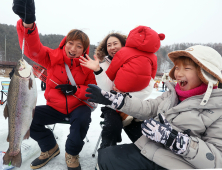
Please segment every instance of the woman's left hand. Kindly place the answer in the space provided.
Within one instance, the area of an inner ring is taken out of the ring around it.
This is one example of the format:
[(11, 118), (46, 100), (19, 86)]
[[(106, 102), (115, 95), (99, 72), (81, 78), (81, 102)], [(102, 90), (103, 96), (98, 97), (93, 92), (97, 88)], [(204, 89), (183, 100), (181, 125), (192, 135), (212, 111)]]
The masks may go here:
[(92, 60), (86, 53), (86, 58), (85, 58), (82, 56), (79, 57), (82, 59), (79, 59), (81, 65), (82, 65), (94, 71), (95, 71), (95, 72), (100, 70), (99, 61), (99, 60), (94, 54), (94, 59), (96, 60)]
[(114, 85), (113, 90), (120, 93), (124, 93), (122, 92), (116, 88), (116, 85), (115, 87)]

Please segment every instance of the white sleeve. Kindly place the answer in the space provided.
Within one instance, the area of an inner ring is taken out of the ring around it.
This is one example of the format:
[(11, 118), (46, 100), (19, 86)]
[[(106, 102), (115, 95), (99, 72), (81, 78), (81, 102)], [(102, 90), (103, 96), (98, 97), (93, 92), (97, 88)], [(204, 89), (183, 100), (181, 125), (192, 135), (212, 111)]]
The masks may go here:
[(149, 96), (152, 92), (154, 85), (154, 81), (152, 77), (149, 84), (146, 88), (145, 88), (140, 91), (134, 92), (132, 92), (128, 93), (134, 97), (136, 97), (142, 100), (144, 100), (149, 97)]
[(105, 63), (101, 63), (100, 66), (103, 70), (100, 74), (96, 75), (95, 76), (98, 87), (99, 87), (104, 90), (110, 92), (108, 91), (113, 90), (114, 83), (112, 82), (106, 74), (106, 70), (108, 69), (109, 65), (107, 62), (103, 62)]

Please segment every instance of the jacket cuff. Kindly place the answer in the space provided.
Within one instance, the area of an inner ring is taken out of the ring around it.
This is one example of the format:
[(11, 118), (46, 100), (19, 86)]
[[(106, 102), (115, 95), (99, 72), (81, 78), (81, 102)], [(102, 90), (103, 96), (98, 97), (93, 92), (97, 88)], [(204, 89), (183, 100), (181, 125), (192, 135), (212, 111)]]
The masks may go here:
[(98, 71), (94, 71), (94, 73), (95, 75), (99, 75), (103, 70), (100, 66), (100, 70)]
[(190, 137), (190, 141), (188, 146), (187, 153), (184, 153), (182, 156), (184, 155), (184, 159), (189, 162), (193, 165), (196, 167), (194, 168), (203, 169), (211, 169), (215, 168), (215, 159), (214, 155), (213, 155), (208, 147), (205, 143), (205, 142), (200, 139), (192, 137)]
[(37, 24), (33, 23), (33, 28), (29, 29), (31, 28), (25, 28), (23, 25), (23, 23), (22, 19), (21, 19), (17, 21), (17, 27), (18, 25), (20, 29), (23, 30), (24, 30), (24, 27), (25, 29), (25, 34), (30, 34), (36, 30), (36, 25)]
[(187, 147), (187, 150), (182, 154), (180, 154), (186, 158), (188, 158), (192, 159), (196, 156), (198, 149), (198, 143), (199, 143), (197, 139), (193, 137), (190, 137), (189, 143)]

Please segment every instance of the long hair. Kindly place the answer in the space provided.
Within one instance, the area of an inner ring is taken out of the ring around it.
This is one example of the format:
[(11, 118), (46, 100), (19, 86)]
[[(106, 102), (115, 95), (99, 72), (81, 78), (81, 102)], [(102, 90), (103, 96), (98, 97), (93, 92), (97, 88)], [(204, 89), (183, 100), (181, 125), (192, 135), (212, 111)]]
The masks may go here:
[(124, 47), (126, 42), (127, 36), (116, 32), (117, 33), (111, 32), (113, 33), (108, 34), (100, 43), (96, 49), (95, 54), (99, 59), (101, 62), (104, 58), (104, 57), (108, 55), (107, 46), (107, 42), (110, 37), (116, 37), (120, 42), (122, 46), (123, 47)]

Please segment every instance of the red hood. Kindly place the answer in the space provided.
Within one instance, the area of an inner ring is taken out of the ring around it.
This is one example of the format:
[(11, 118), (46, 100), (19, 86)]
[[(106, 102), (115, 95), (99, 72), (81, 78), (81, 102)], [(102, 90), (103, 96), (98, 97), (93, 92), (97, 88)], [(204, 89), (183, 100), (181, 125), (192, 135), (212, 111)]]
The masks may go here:
[(158, 34), (157, 32), (146, 26), (139, 26), (130, 31), (130, 32), (126, 41), (125, 47), (126, 46), (127, 47), (135, 48), (141, 51), (149, 52), (154, 53), (159, 50), (160, 44), (160, 40), (164, 40), (165, 36), (164, 34)]

